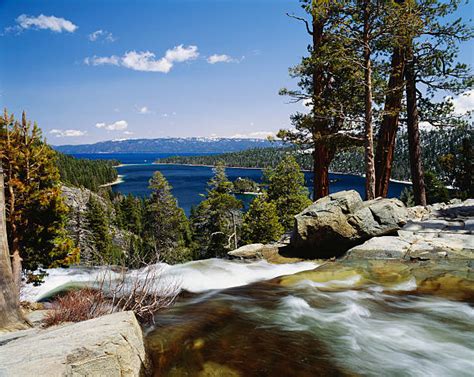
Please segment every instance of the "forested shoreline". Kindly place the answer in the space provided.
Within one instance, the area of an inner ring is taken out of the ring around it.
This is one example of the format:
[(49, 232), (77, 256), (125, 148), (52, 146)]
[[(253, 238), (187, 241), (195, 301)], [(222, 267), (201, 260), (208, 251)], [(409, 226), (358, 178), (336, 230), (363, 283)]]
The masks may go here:
[(56, 151), (56, 164), (58, 167), (61, 180), (64, 184), (77, 187), (81, 187), (96, 191), (102, 186), (113, 182), (117, 180), (118, 176), (117, 170), (115, 168), (120, 162), (113, 160), (102, 160), (80, 159)]
[[(287, 154), (293, 155), (303, 170), (313, 171), (313, 161), (310, 151), (306, 152), (295, 146), (289, 146), (282, 148), (257, 148), (241, 151), (213, 155), (193, 156), (174, 156), (158, 159), (155, 163), (166, 164), (175, 164), (192, 165), (213, 166), (221, 160), (227, 167), (244, 168), (257, 168), (262, 169), (275, 167)], [(427, 131), (421, 131), (420, 138), (422, 146), (422, 158), (424, 166), (443, 181), (447, 185), (451, 186), (453, 182), (446, 167), (446, 160), (459, 154), (464, 139), (468, 140), (471, 145), (473, 141), (473, 131), (468, 127), (451, 128)], [(330, 166), (330, 172), (359, 175), (365, 175), (364, 164), (364, 151), (362, 147), (343, 149), (335, 156)], [(410, 181), (411, 177), (409, 161), (408, 136), (406, 132), (401, 132), (398, 136), (394, 152), (394, 161), (391, 178), (400, 181)]]

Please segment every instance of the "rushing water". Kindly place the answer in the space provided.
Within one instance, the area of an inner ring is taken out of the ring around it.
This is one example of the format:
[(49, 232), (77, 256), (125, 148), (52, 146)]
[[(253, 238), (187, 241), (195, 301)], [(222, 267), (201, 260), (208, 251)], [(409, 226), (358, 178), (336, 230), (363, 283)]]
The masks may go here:
[[(113, 190), (125, 194), (132, 194), (138, 196), (148, 196), (150, 192), (148, 188), (148, 182), (155, 171), (160, 171), (173, 187), (173, 194), (177, 199), (179, 204), (189, 216), (191, 207), (198, 205), (203, 198), (202, 194), (206, 194), (207, 183), (213, 175), (213, 168), (202, 166), (168, 165), (157, 165), (152, 162), (158, 158), (166, 157), (171, 154), (159, 154), (147, 153), (125, 154), (116, 153), (114, 154), (79, 154), (73, 155), (79, 158), (89, 158), (93, 159), (102, 158), (118, 160), (124, 164), (117, 168), (118, 174), (122, 176), (122, 182), (113, 186)], [(365, 179), (359, 176), (343, 174), (330, 174), (331, 183), (330, 188), (331, 192), (354, 189), (364, 196), (365, 188)], [(233, 181), (238, 178), (249, 178), (260, 183), (262, 179), (262, 169), (255, 169), (227, 168), (228, 178)], [(390, 182), (388, 197), (399, 197), (401, 192), (406, 185), (402, 183)], [(307, 187), (312, 187), (312, 173), (305, 172)], [(243, 200), (247, 205), (253, 197), (246, 195), (238, 195), (239, 199)]]
[[(286, 265), (272, 265), (262, 261), (249, 263), (213, 259), (172, 266), (162, 265), (162, 282), (179, 281), (185, 291), (173, 307), (157, 314), (154, 325), (146, 329), (146, 336), (157, 376), (444, 376), (471, 376), (474, 369), (474, 310), (471, 302), (456, 301), (416, 292), (417, 282), (412, 278), (387, 286), (380, 283), (368, 282), (357, 274), (316, 282), (307, 277), (317, 265), (309, 262)], [(53, 291), (77, 281), (93, 281), (97, 270), (75, 269), (52, 270), (44, 285), (29, 292), (31, 298), (46, 297)], [(297, 274), (285, 279), (276, 277), (289, 274)], [(144, 270), (132, 272), (137, 275), (144, 274)]]

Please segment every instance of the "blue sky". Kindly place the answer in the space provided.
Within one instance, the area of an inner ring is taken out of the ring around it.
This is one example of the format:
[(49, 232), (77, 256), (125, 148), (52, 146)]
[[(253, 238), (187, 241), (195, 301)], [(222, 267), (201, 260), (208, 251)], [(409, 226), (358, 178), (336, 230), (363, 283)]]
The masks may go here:
[[(153, 1), (47, 0), (0, 0), (0, 48), (3, 53), (0, 62), (0, 104), (18, 115), (24, 108), (30, 118), (37, 121), (51, 144), (73, 144), (123, 138), (178, 136), (262, 136), (289, 125), (289, 114), (304, 107), (300, 104), (288, 104), (288, 99), (278, 95), (279, 88), (296, 84), (288, 75), (288, 67), (296, 64), (305, 53), (308, 38), (301, 24), (286, 17), (285, 12), (300, 13), (297, 0), (161, 0)], [(473, 64), (472, 42), (463, 47), (462, 59)], [(474, 12), (472, 3), (464, 8), (463, 15), (468, 18)]]

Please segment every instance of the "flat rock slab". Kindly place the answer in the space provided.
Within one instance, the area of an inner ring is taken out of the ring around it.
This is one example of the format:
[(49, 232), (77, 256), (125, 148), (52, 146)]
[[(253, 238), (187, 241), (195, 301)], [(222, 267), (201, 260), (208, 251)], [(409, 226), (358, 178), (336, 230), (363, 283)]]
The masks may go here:
[(407, 253), (411, 244), (408, 242), (396, 236), (383, 236), (373, 238), (365, 242), (364, 244), (356, 246), (348, 251), (347, 256), (349, 258), (376, 259), (403, 259)]
[(149, 368), (141, 327), (132, 312), (121, 312), (74, 324), (34, 331), (21, 337), (6, 342), (0, 346), (0, 377), (56, 376), (100, 376), (104, 377), (121, 376), (143, 376)]

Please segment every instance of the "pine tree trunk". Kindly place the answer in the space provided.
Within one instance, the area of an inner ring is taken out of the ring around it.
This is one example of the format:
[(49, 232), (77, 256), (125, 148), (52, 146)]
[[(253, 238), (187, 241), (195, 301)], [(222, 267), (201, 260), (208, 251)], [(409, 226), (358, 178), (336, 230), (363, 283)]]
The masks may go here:
[(314, 160), (314, 175), (313, 196), (313, 200), (316, 200), (328, 195), (329, 195), (329, 165), (332, 159), (332, 154), (329, 148), (322, 144), (318, 144), (315, 149), (313, 154)]
[[(314, 201), (329, 194), (329, 164), (331, 160), (331, 154), (327, 146), (322, 143), (322, 138), (327, 132), (327, 122), (324, 120), (315, 120), (313, 132), (313, 145), (314, 149), (313, 154), (313, 199)], [(321, 65), (315, 65), (312, 77), (313, 85), (313, 91), (312, 95), (313, 101), (313, 111), (316, 119), (317, 119), (317, 107), (323, 91), (323, 73)], [(312, 43), (313, 56), (317, 56), (322, 43), (324, 27), (324, 23), (314, 17), (312, 25)]]
[(422, 165), (420, 140), (419, 131), (419, 119), (417, 105), (416, 81), (413, 50), (411, 45), (407, 52), (407, 65), (405, 70), (406, 84), (407, 108), (407, 119), (408, 139), (410, 162), (411, 176), (412, 180), (415, 204), (425, 206), (427, 205), (424, 178), (424, 174)]
[(373, 99), (372, 90), (372, 77), (371, 54), (369, 42), (370, 35), (369, 12), (369, 1), (366, 0), (364, 10), (364, 47), (365, 99), (365, 153), (366, 175), (366, 200), (370, 200), (375, 198), (375, 173), (374, 150), (373, 132), (372, 113), (372, 103)]
[(19, 306), (19, 301), (18, 292), (13, 280), (8, 244), (6, 229), (5, 200), (3, 172), (0, 161), (0, 329), (16, 329), (25, 327), (25, 322), (22, 316)]
[(391, 72), (385, 101), (384, 114), (378, 137), (375, 160), (376, 178), (376, 196), (387, 197), (396, 140), (396, 135), (402, 103), (404, 78), (405, 56), (405, 50), (401, 47), (396, 47), (392, 55)]

